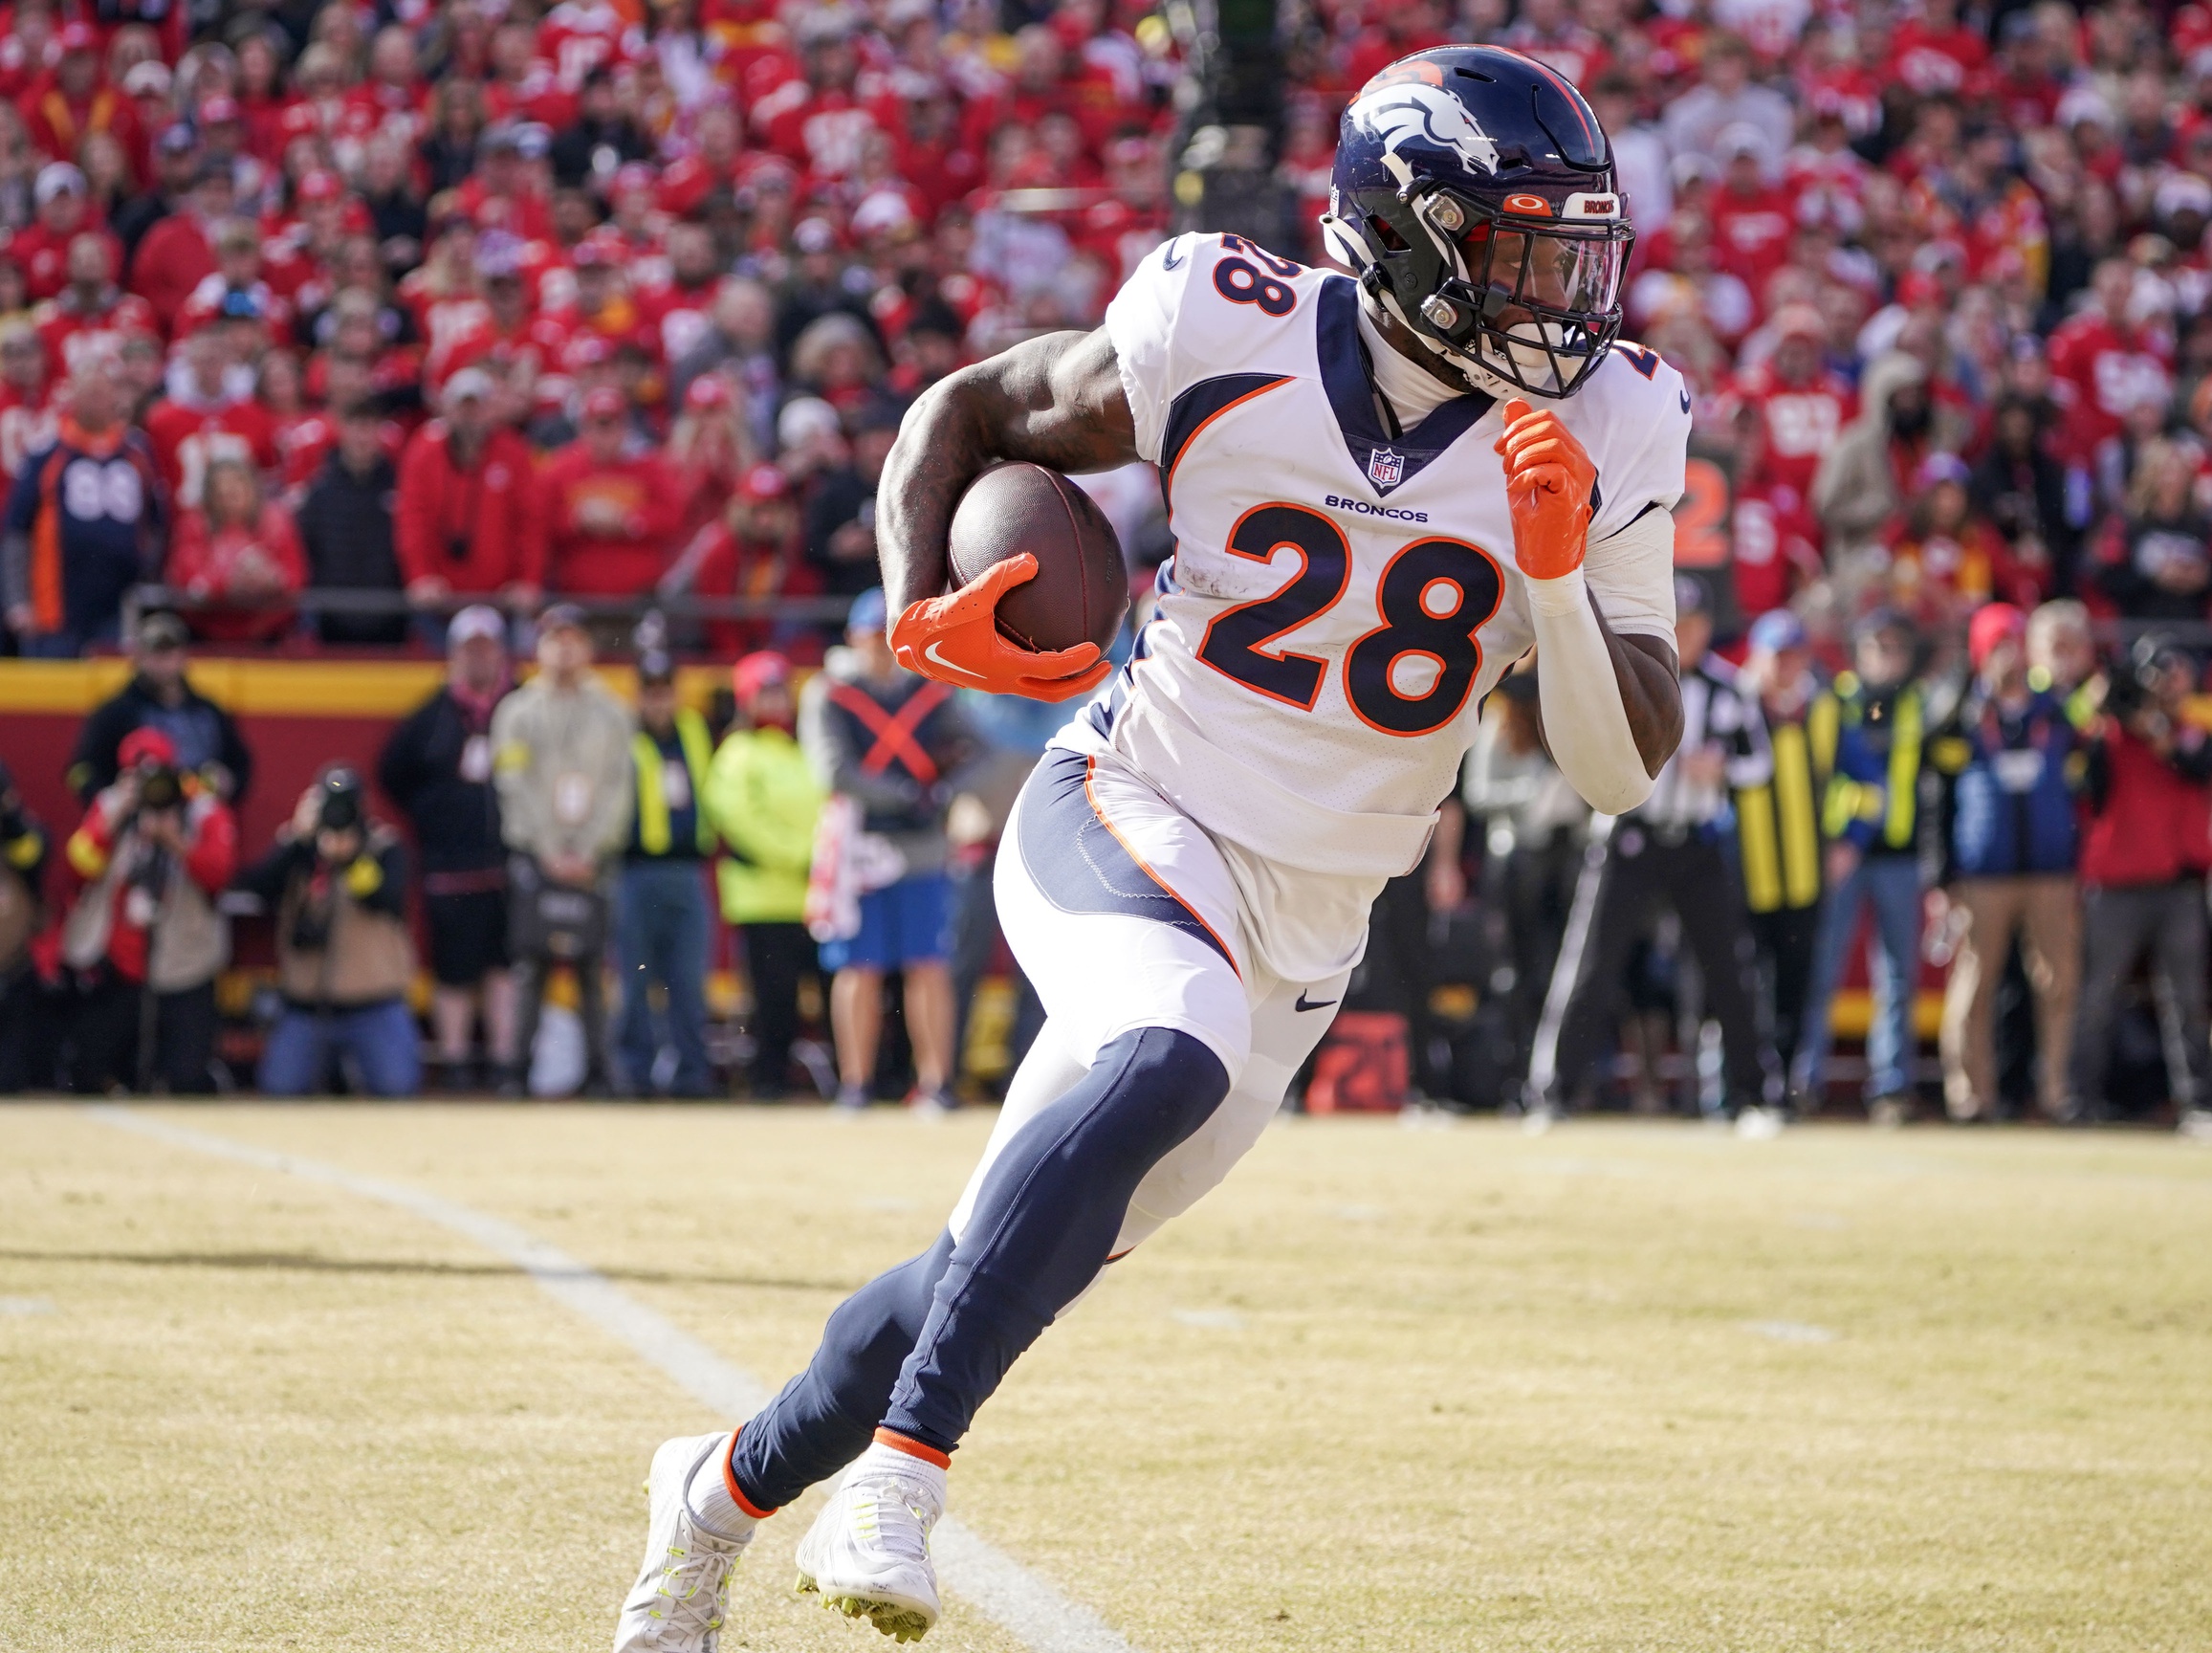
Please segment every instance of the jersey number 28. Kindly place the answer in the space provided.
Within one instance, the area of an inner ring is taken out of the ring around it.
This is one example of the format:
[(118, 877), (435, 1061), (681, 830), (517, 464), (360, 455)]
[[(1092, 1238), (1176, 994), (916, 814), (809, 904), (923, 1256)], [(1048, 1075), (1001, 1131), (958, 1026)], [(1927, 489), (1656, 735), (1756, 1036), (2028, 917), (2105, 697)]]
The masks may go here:
[[(1480, 548), (1457, 540), (1423, 537), (1394, 552), (1378, 582), (1377, 604), (1382, 624), (1358, 639), (1345, 654), (1346, 695), (1355, 715), (1369, 726), (1394, 737), (1431, 734), (1457, 716), (1480, 670), (1482, 655), (1474, 634), (1494, 615), (1502, 598), (1503, 582), (1496, 562)], [(1309, 712), (1318, 699), (1329, 664), (1321, 657), (1270, 648), (1335, 606), (1348, 586), (1352, 558), (1342, 531), (1333, 521), (1303, 506), (1277, 503), (1250, 509), (1239, 518), (1226, 540), (1230, 553), (1264, 563), (1284, 548), (1298, 553), (1300, 566), (1290, 582), (1270, 597), (1228, 608), (1211, 621), (1197, 657), (1227, 676), (1271, 698)], [(1410, 656), (1428, 659), (1436, 669), (1427, 688), (1415, 695), (1402, 693), (1396, 681), (1400, 662)]]

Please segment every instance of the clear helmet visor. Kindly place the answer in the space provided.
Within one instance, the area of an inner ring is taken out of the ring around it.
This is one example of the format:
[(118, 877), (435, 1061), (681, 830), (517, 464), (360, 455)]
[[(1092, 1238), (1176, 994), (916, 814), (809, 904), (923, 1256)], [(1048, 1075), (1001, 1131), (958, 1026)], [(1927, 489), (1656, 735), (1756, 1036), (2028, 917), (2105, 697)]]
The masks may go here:
[(1458, 266), (1457, 276), (1480, 309), (1480, 327), (1456, 344), (1479, 364), (1514, 370), (1506, 376), (1542, 392), (1560, 393), (1581, 377), (1580, 366), (1603, 349), (1616, 327), (1631, 238), (1626, 225), (1611, 219), (1548, 229), (1523, 218), (1501, 217), (1441, 192), (1422, 203), (1422, 214), (1436, 230)]

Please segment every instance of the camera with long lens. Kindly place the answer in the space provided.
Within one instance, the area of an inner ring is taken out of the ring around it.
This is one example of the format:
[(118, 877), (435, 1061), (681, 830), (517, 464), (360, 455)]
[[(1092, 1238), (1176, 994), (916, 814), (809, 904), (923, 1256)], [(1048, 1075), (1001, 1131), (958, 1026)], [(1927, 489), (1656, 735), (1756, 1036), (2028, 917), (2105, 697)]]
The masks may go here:
[(158, 763), (142, 767), (139, 771), (138, 807), (142, 811), (160, 811), (178, 808), (184, 801), (183, 778), (179, 770), (173, 764)]
[[(327, 768), (318, 782), (318, 799), (316, 817), (318, 837), (324, 832), (356, 832), (364, 822), (363, 784), (358, 773), (341, 763)], [(318, 952), (329, 945), (335, 897), (326, 886), (319, 893), (313, 891), (296, 909), (290, 929), (291, 946), (298, 952)], [(318, 865), (322, 858), (318, 843), (316, 856)]]
[(2123, 723), (2134, 724), (2158, 710), (2158, 693), (2165, 674), (2184, 660), (2169, 640), (2154, 633), (2138, 638), (2124, 658), (2114, 664), (2105, 700), (2106, 711)]

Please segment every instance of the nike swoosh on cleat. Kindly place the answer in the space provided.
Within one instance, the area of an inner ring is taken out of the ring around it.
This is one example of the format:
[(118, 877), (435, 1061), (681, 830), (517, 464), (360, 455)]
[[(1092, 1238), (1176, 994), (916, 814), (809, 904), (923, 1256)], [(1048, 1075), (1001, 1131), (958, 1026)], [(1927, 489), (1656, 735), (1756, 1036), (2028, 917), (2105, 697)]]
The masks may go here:
[(1339, 1000), (1309, 1002), (1303, 988), (1294, 1004), (1294, 1011), (1304, 1012), (1338, 1004)]
[(931, 640), (923, 650), (923, 657), (943, 670), (978, 682), (985, 681), (983, 675), (963, 669), (944, 658), (940, 652), (941, 641)]
[(1162, 263), (1164, 271), (1180, 267), (1185, 260), (1174, 253), (1174, 243), (1170, 242), (1162, 253)]

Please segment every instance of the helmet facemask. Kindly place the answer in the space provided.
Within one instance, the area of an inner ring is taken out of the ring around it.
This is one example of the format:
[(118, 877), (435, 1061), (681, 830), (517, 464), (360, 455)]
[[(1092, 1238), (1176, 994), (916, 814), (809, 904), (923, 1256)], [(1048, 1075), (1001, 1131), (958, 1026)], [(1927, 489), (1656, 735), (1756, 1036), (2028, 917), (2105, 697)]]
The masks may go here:
[(1541, 196), (1522, 197), (1543, 212), (1510, 212), (1447, 186), (1414, 184), (1396, 193), (1368, 192), (1322, 219), (1329, 242), (1359, 271), (1363, 286), (1432, 349), (1481, 387), (1495, 382), (1538, 397), (1564, 399), (1581, 387), (1617, 336), (1622, 322), (1621, 289), (1634, 232), (1619, 218), (1564, 219)]

